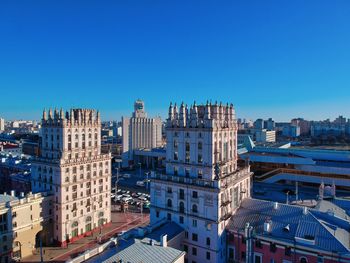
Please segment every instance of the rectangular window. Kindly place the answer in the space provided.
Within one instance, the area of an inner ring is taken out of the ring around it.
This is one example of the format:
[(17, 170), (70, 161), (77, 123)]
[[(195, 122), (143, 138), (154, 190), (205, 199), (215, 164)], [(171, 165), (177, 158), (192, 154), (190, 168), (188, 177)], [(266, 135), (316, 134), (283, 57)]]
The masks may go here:
[(198, 235), (196, 233), (192, 233), (192, 240), (194, 241), (198, 241)]
[(193, 247), (192, 248), (192, 255), (197, 255), (197, 248)]
[(197, 220), (193, 219), (192, 224), (193, 227), (197, 227)]
[(184, 222), (184, 217), (182, 216), (180, 216), (179, 219), (180, 224), (183, 224)]
[(192, 197), (196, 199), (197, 197), (198, 199), (198, 192), (197, 191), (193, 191), (192, 193)]
[(210, 260), (210, 252), (206, 252), (206, 259), (209, 260)]

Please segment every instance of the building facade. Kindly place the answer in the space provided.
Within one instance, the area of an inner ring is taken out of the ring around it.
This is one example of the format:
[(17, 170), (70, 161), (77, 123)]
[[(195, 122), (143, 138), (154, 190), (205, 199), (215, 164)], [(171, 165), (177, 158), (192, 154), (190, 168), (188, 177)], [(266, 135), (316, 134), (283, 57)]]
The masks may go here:
[(41, 193), (22, 195), (16, 198), (14, 190), (10, 195), (5, 194), (0, 196), (0, 239), (1, 243), (0, 250), (0, 263), (11, 262), (11, 259), (19, 260), (28, 256), (32, 255), (33, 251), (41, 245), (39, 243), (41, 239), (42, 245), (49, 245), (52, 241), (53, 227), (52, 222), (54, 206), (53, 201), (53, 196), (46, 193)]
[(250, 186), (251, 174), (248, 167), (242, 168), (237, 167), (237, 128), (234, 109), (232, 105), (212, 104), (199, 105), (195, 104), (189, 108), (182, 103), (180, 107), (170, 105), (166, 128), (167, 145), (166, 152), (166, 174), (152, 174), (151, 191), (151, 224), (165, 218), (178, 224), (185, 229), (185, 237), (183, 241), (183, 248), (187, 253), (186, 262), (226, 262), (226, 236), (224, 232), (226, 224), (239, 205), (242, 199), (250, 196)]
[(255, 133), (255, 138), (256, 142), (260, 142), (264, 143), (269, 142), (276, 142), (276, 132), (272, 130), (269, 130), (264, 129), (260, 130), (256, 130)]
[(122, 155), (123, 163), (123, 167), (128, 167), (134, 165), (134, 150), (143, 148), (150, 149), (160, 147), (162, 144), (162, 123), (160, 117), (154, 118), (147, 118), (147, 114), (145, 111), (144, 102), (140, 100), (137, 100), (134, 105), (134, 111), (131, 118), (122, 117), (122, 139), (123, 151)]
[(110, 197), (111, 183), (111, 154), (101, 154), (101, 124), (99, 111), (84, 109), (73, 109), (69, 112), (54, 110), (54, 114), (50, 108), (48, 115), (44, 110), (42, 120), (40, 154), (32, 163), (32, 186), (33, 192), (51, 191), (54, 195), (54, 241), (63, 246), (68, 242), (72, 242), (87, 233), (111, 221), (111, 201)]

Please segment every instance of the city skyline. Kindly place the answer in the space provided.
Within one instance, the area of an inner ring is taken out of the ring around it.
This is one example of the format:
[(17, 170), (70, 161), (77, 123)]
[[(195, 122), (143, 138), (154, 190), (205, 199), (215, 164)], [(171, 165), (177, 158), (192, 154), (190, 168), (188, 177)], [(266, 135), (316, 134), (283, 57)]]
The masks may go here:
[(203, 104), (208, 99), (234, 102), (238, 117), (251, 119), (272, 117), (277, 121), (286, 121), (296, 117), (315, 120), (332, 119), (339, 115), (350, 116), (350, 110), (346, 107), (350, 92), (348, 88), (350, 81), (347, 77), (350, 37), (347, 33), (350, 23), (350, 18), (347, 14), (350, 7), (350, 2), (340, 1), (336, 3), (318, 1), (285, 3), (273, 1), (264, 4), (254, 1), (254, 4), (225, 1), (219, 4), (197, 2), (167, 3), (163, 2), (134, 4), (108, 1), (84, 3), (84, 9), (80, 3), (62, 2), (58, 5), (42, 1), (28, 3), (2, 2), (0, 10), (0, 32), (2, 39), (0, 46), (0, 79), (1, 97), (5, 98), (0, 105), (0, 116), (9, 119), (38, 119), (44, 107), (78, 107), (99, 109), (103, 114), (105, 120), (116, 120), (123, 116), (129, 116), (135, 99), (142, 98), (151, 117), (158, 115), (165, 118), (169, 101), (195, 101)]

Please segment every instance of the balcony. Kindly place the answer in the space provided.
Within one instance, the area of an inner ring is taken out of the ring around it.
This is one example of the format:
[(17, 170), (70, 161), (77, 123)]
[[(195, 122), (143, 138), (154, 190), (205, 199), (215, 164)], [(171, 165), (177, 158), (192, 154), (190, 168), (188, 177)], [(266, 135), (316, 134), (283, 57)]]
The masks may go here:
[(172, 175), (158, 174), (152, 174), (151, 177), (151, 179), (166, 181), (170, 181), (176, 183), (184, 184), (186, 185), (191, 184), (189, 185), (194, 185), (202, 187), (211, 188), (218, 188), (218, 181), (211, 181), (202, 179), (194, 178), (179, 176)]
[(221, 202), (221, 207), (229, 205), (231, 202), (230, 200), (225, 200)]

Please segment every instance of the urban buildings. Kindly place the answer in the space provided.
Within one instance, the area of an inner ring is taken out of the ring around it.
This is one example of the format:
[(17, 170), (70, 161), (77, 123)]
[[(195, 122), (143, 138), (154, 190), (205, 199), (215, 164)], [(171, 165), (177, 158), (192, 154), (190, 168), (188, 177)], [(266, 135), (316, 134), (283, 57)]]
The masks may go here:
[(0, 239), (1, 243), (0, 250), (0, 262), (3, 263), (11, 262), (11, 259), (16, 260), (20, 260), (24, 257), (32, 255), (34, 249), (40, 245), (40, 241), (44, 246), (52, 242), (53, 232), (52, 234), (53, 227), (52, 226), (53, 222), (52, 217), (54, 209), (54, 201), (53, 196), (45, 192), (34, 194), (30, 193), (26, 195), (22, 194), (17, 198), (13, 190), (10, 195), (4, 194), (0, 195)]
[(350, 134), (350, 120), (345, 120), (347, 119), (342, 116), (337, 117), (334, 121), (327, 120), (323, 121), (312, 122), (311, 127), (311, 136), (331, 135), (332, 136), (342, 136), (346, 135), (349, 136)]
[(122, 162), (123, 167), (127, 167), (135, 165), (134, 160), (134, 150), (141, 149), (149, 149), (156, 148), (162, 146), (162, 123), (160, 117), (154, 118), (147, 118), (147, 114), (145, 111), (144, 102), (140, 100), (136, 100), (134, 106), (134, 111), (131, 118), (122, 117), (122, 135), (123, 155), (122, 153), (123, 164)]
[(250, 196), (250, 187), (251, 173), (248, 167), (237, 167), (237, 127), (233, 105), (212, 104), (198, 105), (194, 104), (189, 108), (182, 103), (180, 107), (170, 104), (166, 128), (167, 145), (166, 150), (166, 174), (152, 173), (151, 192), (151, 224), (165, 219), (175, 222), (185, 230), (185, 236), (182, 242), (182, 249), (187, 252), (186, 262), (226, 262), (226, 240), (225, 227), (240, 204), (241, 200)]
[(74, 241), (86, 233), (111, 221), (110, 215), (111, 203), (110, 195), (111, 189), (111, 154), (101, 154), (101, 124), (99, 111), (87, 109), (71, 109), (69, 113), (50, 109), (48, 113), (44, 110), (42, 119), (40, 155), (34, 159), (31, 170), (32, 176), (32, 186), (33, 192), (51, 191), (54, 196), (54, 231), (53, 240), (64, 247), (67, 242)]
[(282, 135), (286, 137), (290, 137), (295, 138), (300, 136), (300, 127), (299, 125), (295, 125), (291, 124), (293, 125), (287, 125), (283, 126)]

